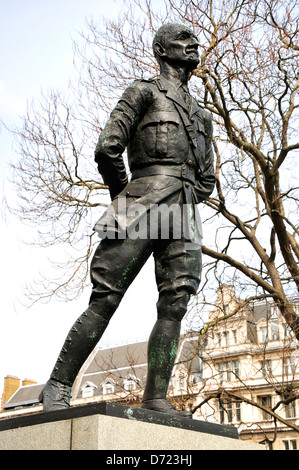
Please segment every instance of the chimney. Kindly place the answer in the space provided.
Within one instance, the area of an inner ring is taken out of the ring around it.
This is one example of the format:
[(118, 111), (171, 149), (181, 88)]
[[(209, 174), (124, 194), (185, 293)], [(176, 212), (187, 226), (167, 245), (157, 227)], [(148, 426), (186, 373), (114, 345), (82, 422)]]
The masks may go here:
[(18, 377), (10, 375), (7, 375), (4, 379), (4, 385), (2, 397), (2, 407), (16, 391), (20, 386), (21, 385), (21, 381)]
[(38, 383), (37, 382), (33, 380), (25, 378), (25, 379), (22, 380), (22, 387), (29, 385), (33, 385)]

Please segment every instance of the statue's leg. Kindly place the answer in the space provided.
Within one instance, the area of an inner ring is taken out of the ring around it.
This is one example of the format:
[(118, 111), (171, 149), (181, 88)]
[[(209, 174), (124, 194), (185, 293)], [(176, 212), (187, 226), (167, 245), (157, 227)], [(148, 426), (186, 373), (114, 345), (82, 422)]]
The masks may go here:
[(71, 391), (73, 383), (81, 367), (98, 342), (105, 330), (108, 324), (108, 320), (97, 313), (88, 308), (77, 320), (69, 331), (49, 379), (40, 396), (40, 401), (43, 401), (44, 411), (49, 411), (66, 408), (70, 406)]
[(47, 411), (69, 407), (72, 385), (80, 369), (102, 336), (110, 320), (117, 308), (125, 292), (144, 264), (151, 253), (149, 245), (146, 241), (130, 240), (107, 240), (102, 241), (96, 251), (91, 264), (91, 278), (93, 285), (89, 306), (85, 312), (79, 317), (69, 332), (57, 360), (50, 377), (39, 399), (44, 402), (44, 410)]
[(183, 240), (176, 240), (169, 243), (155, 251), (156, 278), (159, 291), (159, 299), (157, 304), (158, 318), (150, 337), (148, 345), (148, 371), (146, 385), (141, 407), (187, 417), (193, 417), (189, 411), (176, 411), (166, 399), (167, 392), (177, 352), (179, 342), (181, 321), (186, 313), (191, 294), (195, 294), (199, 285), (201, 269), (201, 250), (186, 251)]

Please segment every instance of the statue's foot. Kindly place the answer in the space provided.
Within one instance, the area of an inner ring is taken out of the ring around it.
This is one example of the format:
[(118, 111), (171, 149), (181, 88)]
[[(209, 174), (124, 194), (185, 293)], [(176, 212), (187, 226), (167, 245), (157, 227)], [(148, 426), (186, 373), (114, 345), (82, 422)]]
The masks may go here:
[(174, 416), (183, 417), (187, 418), (192, 419), (192, 413), (189, 411), (179, 411), (174, 408), (166, 399), (154, 399), (150, 400), (147, 400), (143, 402), (142, 401), (141, 408), (160, 412), (169, 414)]
[(67, 385), (63, 384), (52, 379), (50, 379), (46, 384), (39, 396), (39, 401), (43, 403), (43, 411), (51, 411), (65, 409), (70, 407), (71, 387)]

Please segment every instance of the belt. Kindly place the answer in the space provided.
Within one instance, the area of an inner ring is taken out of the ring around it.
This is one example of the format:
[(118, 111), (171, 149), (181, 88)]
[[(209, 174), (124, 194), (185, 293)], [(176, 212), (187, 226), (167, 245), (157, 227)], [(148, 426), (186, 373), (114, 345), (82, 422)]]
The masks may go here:
[(195, 177), (195, 171), (185, 164), (180, 166), (156, 165), (152, 165), (145, 167), (133, 170), (132, 173), (132, 180), (140, 177), (152, 176), (157, 175), (174, 176), (184, 180), (186, 180), (194, 184), (196, 180)]

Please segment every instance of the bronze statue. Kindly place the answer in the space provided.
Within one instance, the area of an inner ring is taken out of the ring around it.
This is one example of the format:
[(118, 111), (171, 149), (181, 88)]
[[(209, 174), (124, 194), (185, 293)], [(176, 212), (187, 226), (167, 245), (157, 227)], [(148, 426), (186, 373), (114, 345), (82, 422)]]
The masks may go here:
[[(102, 240), (97, 248), (91, 264), (92, 291), (88, 308), (78, 319), (70, 330), (54, 368), (40, 398), (46, 411), (69, 407), (72, 385), (81, 367), (100, 339), (127, 289), (152, 253), (154, 257), (156, 278), (159, 295), (157, 306), (158, 317), (148, 342), (148, 368), (147, 379), (141, 406), (148, 409), (192, 418), (190, 411), (178, 411), (165, 399), (178, 347), (181, 322), (186, 312), (190, 296), (196, 293), (200, 282), (201, 270), (201, 237), (196, 205), (210, 196), (215, 183), (213, 163), (211, 115), (190, 96), (187, 86), (190, 73), (199, 63), (197, 38), (191, 30), (183, 24), (172, 23), (163, 25), (156, 33), (153, 43), (154, 54), (160, 65), (160, 76), (154, 79), (134, 81), (125, 91), (116, 106), (99, 138), (95, 153), (95, 160), (104, 181), (109, 188), (113, 203), (94, 228), (101, 234)], [(177, 213), (170, 218), (172, 223), (166, 235), (163, 231), (163, 217), (157, 218), (154, 227), (150, 216), (152, 207), (158, 210), (162, 207), (179, 209), (181, 217)], [(129, 183), (122, 155), (127, 148), (128, 162), (132, 176)], [(146, 232), (143, 236), (136, 236), (136, 225), (145, 222)], [(143, 215), (135, 208), (144, 208)], [(119, 210), (121, 203), (124, 210)]]

